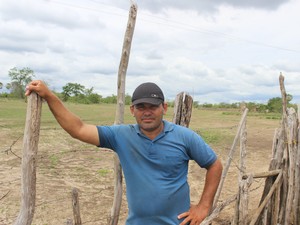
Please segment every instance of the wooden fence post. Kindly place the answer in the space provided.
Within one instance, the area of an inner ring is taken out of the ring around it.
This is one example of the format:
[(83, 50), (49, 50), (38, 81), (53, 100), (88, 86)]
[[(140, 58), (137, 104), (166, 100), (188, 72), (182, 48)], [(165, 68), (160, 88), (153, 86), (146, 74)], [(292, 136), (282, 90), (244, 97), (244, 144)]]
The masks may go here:
[(295, 191), (295, 182), (296, 176), (295, 178), (296, 166), (297, 146), (298, 144), (296, 140), (297, 140), (297, 131), (298, 127), (294, 126), (297, 124), (297, 118), (295, 110), (292, 108), (287, 109), (288, 115), (287, 133), (288, 149), (289, 166), (288, 171), (288, 191), (287, 195), (285, 224), (289, 225), (290, 224), (297, 224), (293, 222), (297, 216), (295, 212), (295, 208), (293, 206), (296, 192)]
[(32, 93), (28, 98), (26, 120), (23, 142), (22, 164), (21, 179), (21, 208), (18, 216), (14, 224), (15, 225), (31, 225), (33, 218), (35, 209), (36, 189), (36, 158), (38, 147), (39, 136), (42, 100), (36, 93)]
[(273, 192), (277, 190), (276, 189), (280, 188), (280, 187), (282, 180), (282, 171), (277, 177), (270, 190), (263, 201), (260, 205), (255, 211), (252, 219), (250, 223), (250, 225), (255, 225), (260, 215), (260, 214), (263, 210), (266, 205), (272, 196)]
[[(295, 215), (299, 215), (295, 217), (295, 224), (299, 224), (300, 222), (300, 217), (299, 219), (300, 211), (300, 142), (300, 128), (298, 128), (298, 134), (297, 141), (298, 145), (296, 159), (296, 164), (295, 181), (295, 198), (294, 203)], [(298, 122), (300, 118), (298, 116)], [(298, 105), (298, 109), (299, 110), (299, 107)], [(300, 112), (298, 111), (298, 113)]]
[[(299, 216), (299, 210), (297, 213), (297, 204), (299, 208), (299, 171), (297, 171), (297, 159), (299, 152), (299, 114), (298, 119), (294, 108), (287, 108), (287, 96), (284, 85), (284, 78), (282, 74), (280, 74), (279, 78), (282, 101), (282, 116), (281, 127), (276, 132), (273, 143), (273, 157), (270, 164), (269, 170), (282, 169), (282, 180), (279, 187), (277, 188), (276, 192), (269, 201), (269, 205), (267, 214), (267, 220), (269, 224), (283, 224), (287, 225), (292, 224), (298, 224)], [(266, 180), (264, 189), (260, 203), (261, 206), (269, 194), (272, 186), (275, 182), (273, 177), (266, 178)], [(261, 215), (257, 221), (262, 223)]]
[(300, 104), (297, 105), (298, 122), (298, 126), (297, 130), (298, 134), (296, 141), (297, 145), (297, 151), (295, 159), (296, 163), (295, 180), (295, 192), (294, 207), (293, 205), (295, 215), (299, 215), (295, 217), (295, 224), (299, 224), (300, 222), (300, 128), (299, 124), (300, 120)]
[(74, 225), (80, 225), (82, 224), (81, 220), (80, 211), (79, 203), (78, 190), (77, 188), (73, 188), (72, 191), (72, 204), (73, 212), (74, 222), (75, 220)]
[(173, 119), (173, 123), (178, 124), (182, 126), (189, 127), (189, 125), (191, 117), (192, 112), (193, 100), (191, 96), (184, 92), (180, 92), (176, 97), (175, 101)]
[(246, 225), (247, 223), (248, 211), (248, 190), (249, 186), (252, 182), (252, 178), (248, 177), (247, 179), (243, 179), (243, 178), (246, 173), (246, 143), (247, 139), (246, 122), (247, 122), (245, 117), (245, 121), (242, 126), (240, 136), (240, 156), (239, 175), (239, 179), (238, 177), (239, 185), (239, 192), (237, 196), (236, 207), (236, 209), (232, 225), (236, 224), (241, 225)]
[(224, 169), (222, 173), (221, 180), (215, 196), (214, 201), (213, 208), (217, 207), (216, 206), (222, 190), (225, 179), (231, 163), (234, 154), (238, 139), (240, 134), (248, 112), (248, 109), (246, 108), (239, 123), (239, 126), (235, 137), (229, 153), (227, 162)]
[[(137, 13), (137, 4), (132, 3), (130, 10), (126, 31), (124, 39), (121, 59), (119, 67), (118, 77), (118, 81), (117, 86), (118, 84), (117, 106), (115, 120), (115, 124), (120, 124), (124, 123), (124, 117), (125, 95), (125, 82), (130, 53), (132, 38), (133, 36)], [(114, 191), (114, 198), (113, 205), (111, 211), (110, 218), (109, 216), (107, 225), (117, 225), (118, 223), (121, 205), (122, 199), (122, 168), (118, 157), (115, 153), (114, 158), (114, 178), (115, 182)]]

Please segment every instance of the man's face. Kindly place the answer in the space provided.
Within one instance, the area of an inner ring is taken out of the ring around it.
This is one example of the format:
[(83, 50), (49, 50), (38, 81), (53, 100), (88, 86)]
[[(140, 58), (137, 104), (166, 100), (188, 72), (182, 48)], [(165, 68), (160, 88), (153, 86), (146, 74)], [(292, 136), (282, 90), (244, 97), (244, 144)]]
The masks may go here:
[(139, 125), (141, 130), (145, 132), (154, 132), (160, 129), (161, 129), (163, 116), (166, 113), (167, 109), (167, 104), (163, 103), (159, 105), (154, 105), (147, 103), (142, 103), (134, 105), (130, 107), (132, 115), (136, 118), (136, 121)]

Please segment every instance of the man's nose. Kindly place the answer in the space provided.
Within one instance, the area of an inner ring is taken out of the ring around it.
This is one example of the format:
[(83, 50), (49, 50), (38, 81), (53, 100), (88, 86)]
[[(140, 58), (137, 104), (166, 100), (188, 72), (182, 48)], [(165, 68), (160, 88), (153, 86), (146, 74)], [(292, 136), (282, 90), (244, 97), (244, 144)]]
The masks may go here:
[(151, 107), (145, 107), (144, 110), (144, 114), (151, 114), (152, 112), (152, 111)]
[(150, 115), (151, 114), (151, 110), (149, 109), (145, 109), (144, 114), (145, 115)]

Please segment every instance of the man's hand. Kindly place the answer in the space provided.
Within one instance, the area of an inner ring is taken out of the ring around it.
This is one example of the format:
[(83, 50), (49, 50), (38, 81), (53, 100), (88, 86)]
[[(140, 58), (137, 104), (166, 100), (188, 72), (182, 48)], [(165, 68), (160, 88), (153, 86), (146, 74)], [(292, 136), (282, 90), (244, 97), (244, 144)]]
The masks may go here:
[(47, 97), (52, 93), (48, 88), (43, 81), (37, 80), (33, 80), (35, 81), (30, 82), (26, 87), (25, 95), (28, 96), (32, 93), (30, 92), (35, 92), (41, 97), (47, 100)]
[(178, 214), (178, 219), (186, 218), (179, 224), (182, 225), (187, 225), (185, 224), (194, 225), (198, 225), (208, 216), (210, 208), (203, 207), (200, 205), (191, 205), (191, 207), (188, 212), (185, 212), (179, 215)]
[(221, 162), (218, 158), (216, 161), (207, 168), (207, 170), (204, 188), (201, 198), (199, 202), (196, 206), (192, 205), (189, 211), (183, 213), (178, 216), (178, 220), (179, 219), (185, 218), (181, 224), (180, 222), (180, 225), (184, 225), (190, 223), (190, 225), (198, 225), (208, 216), (213, 204), (214, 197), (218, 187), (222, 172), (222, 166)]

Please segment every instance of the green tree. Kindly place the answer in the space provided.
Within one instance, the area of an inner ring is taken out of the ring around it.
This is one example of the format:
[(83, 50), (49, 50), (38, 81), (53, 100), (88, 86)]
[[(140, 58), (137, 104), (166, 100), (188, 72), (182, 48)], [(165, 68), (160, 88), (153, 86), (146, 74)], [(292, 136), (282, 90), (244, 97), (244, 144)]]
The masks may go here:
[[(278, 97), (273, 98), (269, 99), (268, 103), (267, 104), (267, 109), (271, 112), (280, 112), (278, 113), (282, 112), (282, 98)], [(289, 94), (287, 94), (287, 104), (289, 105), (293, 98), (293, 96)]]
[(258, 104), (257, 108), (258, 112), (261, 112), (266, 113), (268, 108), (267, 109), (267, 105), (263, 104)]
[(249, 110), (249, 111), (254, 112), (256, 112), (258, 107), (257, 108), (257, 104), (254, 102), (249, 102), (247, 103), (246, 104), (246, 105)]
[(282, 101), (280, 97), (274, 97), (276, 98), (272, 98), (268, 100), (267, 107), (270, 112), (281, 112), (282, 110)]
[(89, 103), (96, 104), (100, 103), (102, 96), (96, 93), (91, 93), (91, 94), (87, 96)]
[(89, 89), (87, 89), (85, 90), (85, 94), (88, 104), (93, 103), (91, 104), (96, 104), (100, 103), (102, 96), (98, 94), (93, 92), (94, 88), (93, 87)]
[(1, 81), (0, 83), (0, 89), (4, 88), (3, 87), (3, 83)]
[(34, 71), (27, 67), (21, 68), (23, 69), (17, 69), (19, 68), (15, 67), (11, 69), (10, 69), (8, 73), (8, 74), (11, 79), (11, 86), (10, 86), (12, 91), (11, 91), (14, 95), (23, 99), (25, 98), (24, 92), (25, 94), (25, 88), (28, 83), (34, 78)]
[(128, 94), (126, 94), (125, 97), (125, 105), (130, 105), (131, 103), (131, 96)]
[(101, 102), (105, 103), (116, 104), (117, 102), (117, 96), (113, 94), (114, 95), (108, 96), (106, 97), (101, 99)]
[(84, 94), (85, 92), (85, 87), (83, 85), (76, 83), (68, 83), (64, 86), (63, 85), (63, 90), (62, 94), (63, 96), (63, 101), (67, 101), (71, 96), (76, 96), (76, 97), (80, 95), (80, 94)]
[(92, 94), (93, 94), (93, 92), (94, 88), (92, 87), (90, 88), (88, 88), (84, 90), (85, 95), (88, 96)]

